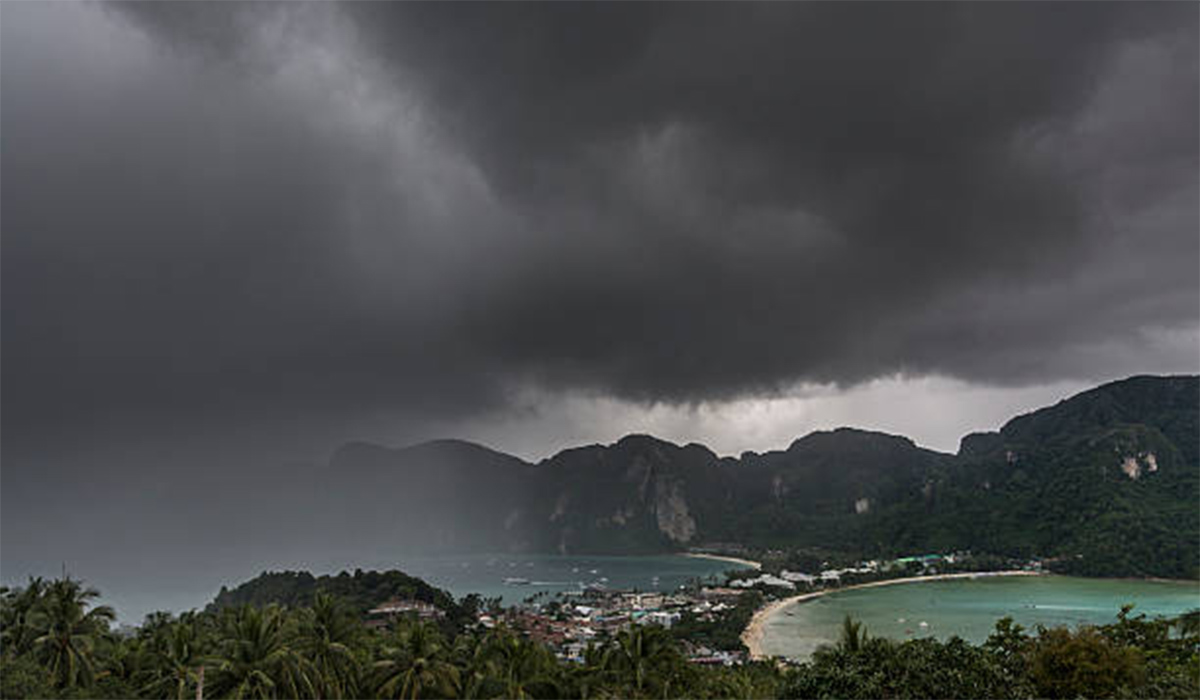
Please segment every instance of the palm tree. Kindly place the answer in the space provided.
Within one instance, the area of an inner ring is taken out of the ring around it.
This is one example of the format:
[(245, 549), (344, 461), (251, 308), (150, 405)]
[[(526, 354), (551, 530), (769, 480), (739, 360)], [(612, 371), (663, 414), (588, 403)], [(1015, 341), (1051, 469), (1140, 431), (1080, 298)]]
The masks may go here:
[(618, 633), (614, 644), (604, 651), (602, 667), (608, 675), (622, 685), (632, 680), (632, 695), (643, 696), (647, 691), (661, 690), (654, 695), (670, 696), (672, 684), (681, 671), (684, 661), (667, 632), (659, 626), (635, 625), (629, 629)]
[(543, 646), (520, 638), (506, 631), (497, 631), (490, 635), (485, 645), (488, 666), (503, 686), (503, 698), (524, 699), (534, 697), (556, 697), (560, 695), (554, 675), (557, 665), (551, 653)]
[(441, 636), (434, 627), (420, 621), (400, 624), (394, 632), (392, 643), (382, 650), (382, 659), (374, 663), (378, 676), (377, 688), (379, 693), (390, 698), (454, 697), (460, 686), (460, 674), (458, 668), (447, 660)]
[(722, 668), (708, 677), (708, 697), (739, 698), (746, 698), (773, 697), (775, 689), (773, 685), (765, 687), (760, 678), (749, 664), (730, 668)]
[(94, 651), (97, 639), (108, 631), (109, 624), (115, 619), (115, 613), (110, 606), (92, 606), (91, 601), (100, 595), (95, 588), (84, 588), (81, 582), (65, 577), (52, 582), (47, 586), (39, 604), (34, 607), (30, 614), (34, 626), (40, 634), (33, 642), (33, 648), (59, 688), (70, 688), (80, 685), (89, 686), (95, 678)]
[(861, 622), (856, 622), (847, 614), (844, 619), (841, 637), (838, 643), (839, 649), (851, 653), (857, 652), (865, 646), (868, 640), (868, 635)]
[(317, 591), (312, 607), (305, 611), (298, 646), (312, 668), (313, 680), (318, 697), (338, 700), (356, 695), (358, 670), (357, 661), (352, 651), (355, 645), (360, 628), (356, 621), (332, 595)]
[(0, 597), (0, 646), (6, 654), (19, 655), (26, 653), (32, 648), (35, 639), (39, 636), (31, 618), (42, 601), (46, 588), (46, 582), (41, 578), (30, 577), (29, 583), (25, 588), (9, 589), (5, 588)]
[(161, 619), (147, 620), (148, 625), (153, 624), (152, 632), (144, 642), (144, 666), (137, 675), (144, 693), (153, 697), (166, 697), (173, 696), (178, 700), (183, 700), (190, 695), (200, 672), (201, 667), (211, 662), (203, 652), (202, 631), (197, 617), (191, 612), (182, 614), (178, 620), (170, 620), (168, 614), (165, 625)]
[(466, 699), (492, 698), (499, 694), (499, 681), (494, 678), (488, 652), (487, 639), (478, 637), (468, 632), (455, 637), (451, 652), (454, 664), (460, 669), (460, 697)]
[(221, 623), (221, 648), (213, 680), (209, 686), (213, 695), (227, 695), (235, 698), (312, 697), (316, 695), (309, 667), (291, 645), (291, 636), (286, 612), (276, 604), (261, 609), (247, 605), (234, 609), (225, 611)]

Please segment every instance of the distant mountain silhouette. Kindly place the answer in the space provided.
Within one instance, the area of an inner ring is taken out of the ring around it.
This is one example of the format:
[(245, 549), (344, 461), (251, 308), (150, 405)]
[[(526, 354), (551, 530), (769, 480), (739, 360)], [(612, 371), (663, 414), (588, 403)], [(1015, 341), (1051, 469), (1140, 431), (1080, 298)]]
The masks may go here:
[(313, 518), (352, 544), (437, 552), (478, 550), (577, 553), (662, 553), (719, 541), (759, 548), (815, 547), (864, 556), (965, 549), (1003, 555), (1060, 557), (1064, 570), (1101, 575), (1197, 576), (1197, 552), (1200, 547), (1200, 377), (1140, 377), (1107, 384), (1008, 422), (999, 432), (966, 435), (956, 456), (925, 449), (904, 437), (847, 428), (811, 433), (784, 450), (721, 458), (700, 444), (681, 446), (646, 435), (630, 435), (613, 444), (571, 448), (535, 464), (466, 441), (442, 440), (396, 450), (355, 442), (338, 449), (321, 479)]

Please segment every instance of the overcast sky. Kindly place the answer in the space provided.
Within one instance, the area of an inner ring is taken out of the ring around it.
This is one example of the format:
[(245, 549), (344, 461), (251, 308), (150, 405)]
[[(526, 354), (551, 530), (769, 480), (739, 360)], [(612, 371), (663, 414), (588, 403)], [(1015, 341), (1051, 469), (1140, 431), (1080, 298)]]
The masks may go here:
[(1200, 370), (1198, 5), (1194, 3), (580, 4), (190, 3), (7, 3), (0, 4), (4, 577), (79, 554), (67, 530), (19, 527), (37, 514), (62, 513), (67, 528), (129, 535), (159, 515), (179, 484), (248, 473), (285, 474), (289, 461), (319, 462), (348, 438), (399, 444), (440, 436), (468, 437), (529, 458), (635, 431), (706, 443), (722, 454), (782, 447), (813, 428), (852, 425), (905, 433), (924, 445), (953, 452), (960, 437), (1111, 378)]

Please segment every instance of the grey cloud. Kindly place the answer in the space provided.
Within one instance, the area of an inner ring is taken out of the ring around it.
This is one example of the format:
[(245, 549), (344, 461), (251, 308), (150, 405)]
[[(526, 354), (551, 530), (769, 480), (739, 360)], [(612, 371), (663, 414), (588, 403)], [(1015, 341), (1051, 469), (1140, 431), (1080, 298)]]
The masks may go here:
[[(266, 565), (301, 565), (303, 554), (272, 495), (282, 479), (302, 490), (324, 454), (344, 439), (411, 441), (439, 435), (478, 437), (537, 456), (548, 448), (654, 429), (732, 449), (772, 447), (829, 420), (904, 430), (926, 413), (939, 443), (953, 444), (955, 431), (1060, 397), (1087, 383), (1140, 372), (1196, 371), (1200, 297), (1197, 203), (1197, 6), (1192, 3), (872, 3), (640, 4), (194, 3), (0, 3), (0, 178), (4, 182), (0, 268), (4, 576), (56, 572), (63, 558), (100, 584), (133, 576), (144, 590), (164, 568), (214, 587)], [(834, 398), (796, 396), (815, 381)], [(870, 379), (905, 376), (881, 392)]]
[[(699, 401), (775, 392), (798, 381), (853, 383), (899, 371), (1017, 384), (1134, 372), (1149, 335), (1196, 326), (1197, 7), (1186, 4), (995, 4), (527, 5), (178, 3), (5, 9), (8, 26), (149, 42), (123, 52), (63, 42), (47, 47), (6, 32), (4, 305), (6, 422), (36, 428), (62, 419), (211, 420), (298, 413), (318, 419), (379, 410), (454, 417), (504, 405), (507, 390), (525, 383), (646, 400)], [(1191, 351), (1175, 348), (1161, 360), (1179, 370)], [(1124, 348), (1101, 356), (1082, 350), (1105, 342)]]
[[(1137, 327), (1196, 325), (1198, 305), (1178, 303), (1180, 296), (1196, 296), (1195, 178), (1197, 146), (1195, 8), (1186, 6), (925, 6), (860, 4), (528, 8), (352, 5), (365, 35), (443, 108), (449, 130), (471, 146), (506, 201), (537, 218), (543, 238), (517, 285), (493, 301), (492, 328), (472, 339), (544, 375), (648, 398), (701, 398), (767, 389), (796, 377), (854, 382), (889, 370), (938, 371), (987, 381), (1026, 382), (1107, 369), (1074, 362), (1032, 362)], [(1132, 239), (1173, 273), (1144, 278), (1136, 291), (1106, 276)], [(1092, 271), (1091, 284), (1058, 285), (1054, 319), (1004, 299)], [(1130, 291), (1144, 301), (1141, 316), (1115, 318), (1096, 303)], [(1128, 65), (1136, 48), (1168, 51), (1168, 60)], [(1149, 231), (1135, 220), (1150, 211), (1169, 218)], [(975, 297), (981, 305), (942, 313), (963, 297)], [(1004, 357), (1019, 350), (1029, 359), (1012, 363)], [(1145, 116), (1130, 119), (1130, 97)]]

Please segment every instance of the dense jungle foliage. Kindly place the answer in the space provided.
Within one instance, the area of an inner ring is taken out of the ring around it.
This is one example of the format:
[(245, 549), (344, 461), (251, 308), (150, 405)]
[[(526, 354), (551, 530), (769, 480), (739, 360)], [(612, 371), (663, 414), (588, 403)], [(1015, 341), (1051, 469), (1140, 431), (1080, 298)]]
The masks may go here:
[(984, 645), (923, 639), (899, 643), (871, 636), (848, 618), (838, 644), (821, 648), (810, 662), (790, 667), (768, 662), (714, 668), (690, 664), (669, 632), (656, 626), (636, 626), (588, 649), (584, 663), (563, 663), (547, 648), (502, 628), (483, 630), (469, 625), (447, 632), (432, 624), (405, 619), (382, 631), (365, 627), (351, 605), (324, 591), (314, 592), (310, 605), (233, 605), (179, 615), (152, 613), (132, 635), (112, 632), (113, 610), (94, 604), (99, 592), (67, 578), (51, 581), (33, 579), (23, 588), (4, 590), (0, 599), (0, 696), (7, 698), (190, 698), (200, 695), (211, 698), (771, 698), (950, 698), (1115, 697), (1192, 698), (1200, 696), (1200, 611), (1172, 620), (1148, 620), (1123, 610), (1114, 624), (1076, 629), (1037, 629), (1031, 634), (1004, 618)]

